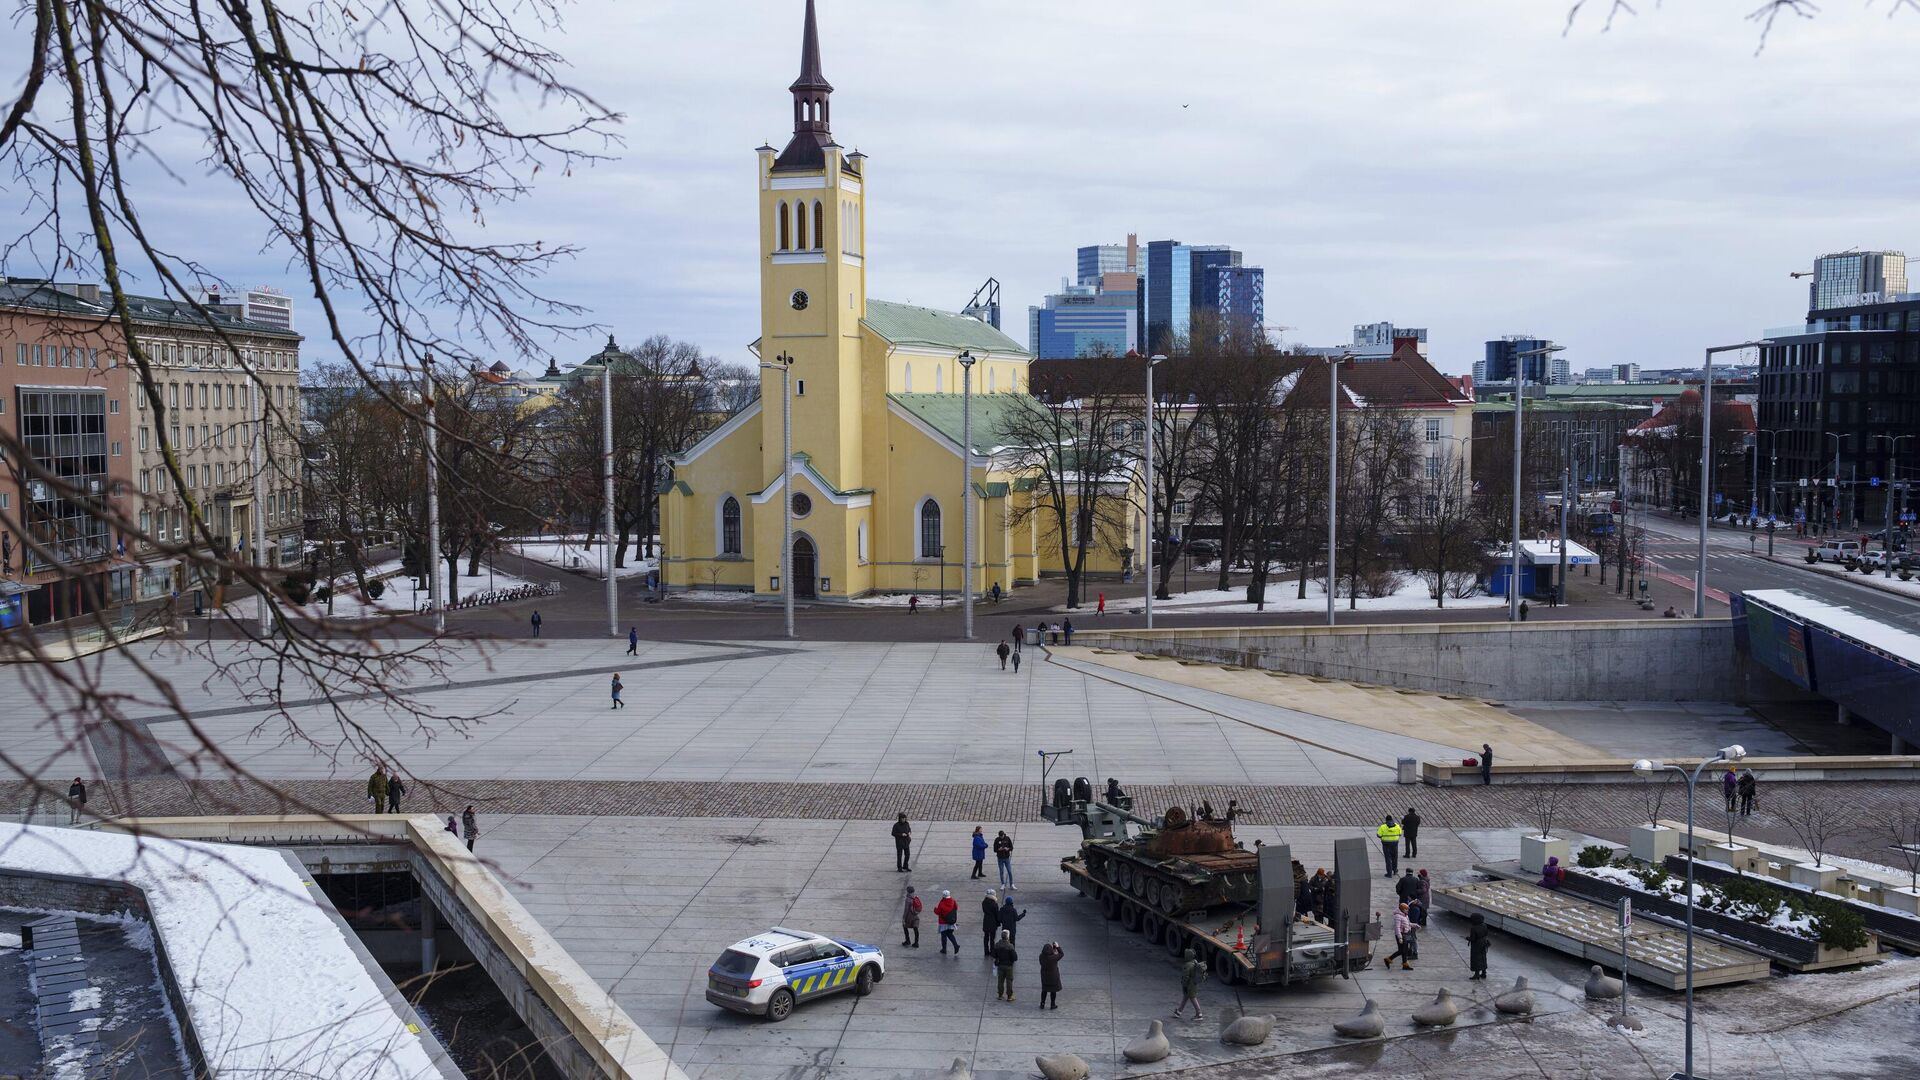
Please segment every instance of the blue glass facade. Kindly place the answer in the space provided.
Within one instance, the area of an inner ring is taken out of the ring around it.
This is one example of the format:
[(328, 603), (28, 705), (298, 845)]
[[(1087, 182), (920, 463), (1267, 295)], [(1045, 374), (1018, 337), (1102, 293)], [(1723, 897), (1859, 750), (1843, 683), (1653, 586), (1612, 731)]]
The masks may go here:
[[(1485, 342), (1484, 381), (1491, 383), (1505, 383), (1514, 381), (1517, 364), (1522, 360), (1519, 354), (1546, 348), (1549, 343), (1545, 340), (1519, 337), (1511, 337)], [(1542, 354), (1524, 358), (1526, 380), (1536, 384), (1549, 383), (1552, 372), (1550, 355)]]
[(1216, 285), (1214, 294), (1215, 306), (1225, 324), (1258, 327), (1264, 323), (1264, 270), (1257, 267), (1232, 266), (1218, 270), (1215, 274)]
[(1151, 242), (1147, 245), (1146, 272), (1139, 289), (1139, 310), (1136, 335), (1147, 352), (1168, 352), (1189, 335), (1194, 314), (1213, 311), (1235, 319), (1244, 318), (1258, 326), (1264, 319), (1264, 273), (1257, 267), (1242, 267), (1242, 253), (1223, 245), (1186, 245), (1172, 240)]
[(1127, 248), (1123, 245), (1091, 245), (1077, 248), (1077, 283), (1081, 285), (1098, 285), (1103, 274), (1125, 272), (1131, 268), (1127, 265)]
[(1134, 294), (1068, 295), (1049, 296), (1046, 307), (1029, 308), (1029, 349), (1037, 359), (1071, 359), (1102, 355), (1121, 356), (1136, 347)]

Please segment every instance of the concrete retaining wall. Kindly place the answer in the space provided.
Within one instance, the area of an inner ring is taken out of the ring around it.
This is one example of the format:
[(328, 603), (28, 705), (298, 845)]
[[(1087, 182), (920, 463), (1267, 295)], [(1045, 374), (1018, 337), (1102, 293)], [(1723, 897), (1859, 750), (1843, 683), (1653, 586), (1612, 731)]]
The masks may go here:
[(1734, 648), (1732, 624), (1727, 620), (1580, 621), (1576, 622), (1431, 624), (1086, 631), (1076, 633), (1076, 644), (1200, 660), (1356, 682), (1493, 699), (1528, 700), (1765, 700), (1779, 696), (1775, 681), (1752, 677)]

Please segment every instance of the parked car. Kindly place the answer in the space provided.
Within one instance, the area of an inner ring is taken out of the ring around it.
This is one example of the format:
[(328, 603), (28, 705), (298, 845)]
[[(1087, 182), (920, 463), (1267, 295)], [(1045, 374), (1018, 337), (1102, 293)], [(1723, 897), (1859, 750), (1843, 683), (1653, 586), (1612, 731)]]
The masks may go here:
[(1857, 540), (1824, 540), (1814, 551), (1818, 561), (1840, 563), (1856, 558), (1861, 554), (1862, 546)]
[(776, 927), (734, 944), (710, 967), (706, 998), (711, 1003), (729, 1010), (759, 1015), (776, 1022), (789, 1018), (797, 1004), (847, 990), (866, 997), (885, 974), (885, 956), (879, 947), (805, 931)]
[(1216, 561), (1220, 555), (1220, 547), (1217, 541), (1206, 539), (1191, 539), (1186, 544), (1184, 550), (1188, 557), (1195, 561), (1206, 562)]
[(1863, 566), (1876, 570), (1885, 570), (1888, 565), (1887, 553), (1881, 550), (1873, 550), (1861, 553), (1856, 560), (1856, 566)]

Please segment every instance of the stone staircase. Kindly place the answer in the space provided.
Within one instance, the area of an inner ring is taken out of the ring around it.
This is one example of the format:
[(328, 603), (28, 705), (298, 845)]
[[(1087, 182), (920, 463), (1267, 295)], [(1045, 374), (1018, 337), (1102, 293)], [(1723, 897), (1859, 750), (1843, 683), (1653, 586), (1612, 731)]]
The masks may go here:
[(99, 1041), (96, 1031), (104, 1015), (99, 990), (93, 987), (88, 978), (75, 918), (58, 914), (24, 925), (23, 944), (36, 1002), (36, 1024), (45, 1062), (75, 1071), (61, 1071), (62, 1075), (96, 1075), (102, 1065), (105, 1048)]

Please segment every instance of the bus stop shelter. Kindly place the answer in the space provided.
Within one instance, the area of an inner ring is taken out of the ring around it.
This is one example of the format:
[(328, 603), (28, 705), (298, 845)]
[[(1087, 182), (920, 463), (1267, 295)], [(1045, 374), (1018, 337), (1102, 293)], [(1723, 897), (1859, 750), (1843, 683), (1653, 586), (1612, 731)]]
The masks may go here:
[[(1520, 549), (1519, 586), (1522, 597), (1546, 598), (1558, 583), (1562, 557), (1561, 542), (1557, 539), (1522, 541)], [(1513, 571), (1511, 546), (1493, 553), (1497, 563), (1488, 585), (1489, 594), (1499, 596), (1507, 596), (1508, 580)], [(1576, 567), (1599, 565), (1599, 558), (1595, 552), (1573, 541), (1565, 543), (1565, 567), (1570, 574)]]

